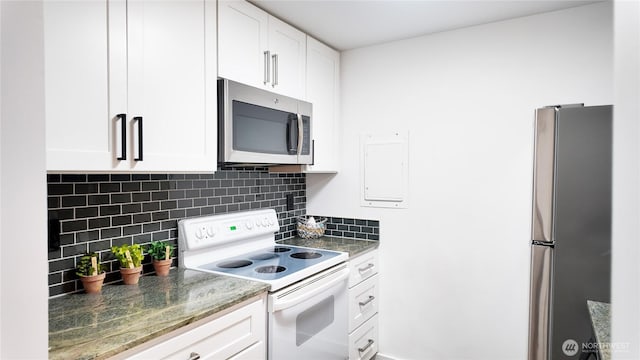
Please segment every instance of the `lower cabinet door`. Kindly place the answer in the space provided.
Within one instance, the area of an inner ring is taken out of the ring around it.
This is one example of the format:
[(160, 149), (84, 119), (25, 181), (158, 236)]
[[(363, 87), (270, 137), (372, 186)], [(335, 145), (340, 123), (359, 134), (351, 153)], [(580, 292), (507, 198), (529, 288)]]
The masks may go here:
[(349, 360), (370, 360), (378, 351), (378, 315), (376, 314), (349, 335)]
[(126, 359), (178, 359), (183, 360), (195, 358), (202, 360), (211, 359), (263, 359), (266, 355), (265, 347), (266, 315), (266, 310), (264, 298), (263, 298), (197, 327), (172, 337), (165, 341), (154, 345), (134, 354)]

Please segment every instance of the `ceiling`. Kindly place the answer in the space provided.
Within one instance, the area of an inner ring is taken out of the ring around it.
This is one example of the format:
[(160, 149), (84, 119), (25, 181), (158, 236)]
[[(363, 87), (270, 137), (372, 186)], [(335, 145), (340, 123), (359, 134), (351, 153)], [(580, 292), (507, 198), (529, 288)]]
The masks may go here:
[(565, 0), (558, 1), (536, 0), (500, 0), (496, 1), (478, 0), (259, 0), (250, 0), (254, 4), (275, 16), (339, 50), (347, 50), (402, 39), (476, 25), (590, 4), (599, 1)]

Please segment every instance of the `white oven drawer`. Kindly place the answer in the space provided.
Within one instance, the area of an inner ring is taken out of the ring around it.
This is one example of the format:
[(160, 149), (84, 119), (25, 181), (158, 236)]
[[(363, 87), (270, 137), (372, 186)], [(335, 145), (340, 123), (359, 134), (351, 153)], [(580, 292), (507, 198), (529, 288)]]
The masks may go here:
[(379, 268), (377, 251), (371, 251), (364, 254), (349, 260), (350, 275), (349, 284), (349, 288), (351, 288), (359, 283), (364, 280), (378, 273), (378, 268)]
[(363, 324), (355, 331), (349, 335), (349, 360), (370, 360), (378, 351), (378, 317), (377, 314)]
[(378, 312), (378, 276), (374, 275), (363, 282), (350, 289), (349, 290), (349, 331), (351, 332)]

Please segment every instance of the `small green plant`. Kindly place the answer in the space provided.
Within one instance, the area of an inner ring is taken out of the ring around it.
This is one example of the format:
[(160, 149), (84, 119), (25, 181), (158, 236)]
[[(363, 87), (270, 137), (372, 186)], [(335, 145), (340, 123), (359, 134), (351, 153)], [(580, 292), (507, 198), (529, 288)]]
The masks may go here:
[[(174, 248), (175, 247), (167, 242), (159, 241), (152, 241), (147, 249), (149, 254), (153, 259), (158, 260), (164, 260), (171, 257), (173, 253)], [(168, 254), (166, 253), (168, 248)]]
[[(120, 246), (112, 246), (111, 251), (120, 263), (121, 268), (130, 268), (132, 263), (133, 267), (140, 267), (144, 257), (143, 252), (144, 250), (142, 246), (138, 244), (129, 245), (125, 244)], [(129, 256), (126, 256), (128, 252)]]
[[(76, 269), (76, 275), (81, 276), (87, 276), (98, 275), (105, 272), (105, 267), (100, 262), (98, 254), (93, 252), (85, 254), (81, 257)], [(92, 258), (95, 258), (95, 268), (93, 264)]]

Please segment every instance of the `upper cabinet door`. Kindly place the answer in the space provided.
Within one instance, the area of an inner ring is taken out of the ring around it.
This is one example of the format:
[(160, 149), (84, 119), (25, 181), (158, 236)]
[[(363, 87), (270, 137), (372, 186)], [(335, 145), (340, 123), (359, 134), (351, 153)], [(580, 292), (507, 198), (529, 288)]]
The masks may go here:
[(113, 145), (112, 128), (113, 124), (108, 115), (108, 60), (107, 3), (95, 1), (78, 2), (64, 1), (46, 1), (43, 5), (45, 64), (44, 72), (45, 80), (45, 101), (47, 164), (47, 170), (63, 170), (74, 171), (111, 169), (113, 163)]
[(216, 166), (216, 102), (216, 30), (215, 26), (216, 10), (215, 1), (196, 0), (164, 1), (130, 0), (127, 7), (128, 35), (128, 110), (131, 136), (129, 141), (132, 151), (131, 170), (158, 171), (213, 171)]
[(271, 58), (268, 47), (268, 14), (245, 1), (238, 1), (218, 0), (218, 76), (257, 87), (265, 87), (270, 84)]
[(231, 0), (222, 0), (218, 2), (219, 11), (218, 22), (218, 76), (285, 95), (297, 98), (303, 98), (305, 90), (306, 44), (306, 35), (302, 32), (270, 15), (257, 7), (245, 1)]
[(211, 171), (216, 169), (216, 0), (111, 0), (107, 1), (53, 1), (44, 3), (45, 35), (45, 80), (48, 171)]
[(310, 37), (307, 38), (306, 99), (313, 104), (314, 164), (308, 166), (306, 172), (337, 172), (339, 168), (339, 158), (341, 142), (339, 124), (339, 115), (340, 55), (337, 51)]
[(281, 94), (297, 98), (304, 98), (305, 90), (306, 48), (306, 35), (302, 32), (274, 17), (270, 15), (269, 20), (269, 48), (271, 52), (271, 61), (272, 79), (271, 84), (272, 90)]

